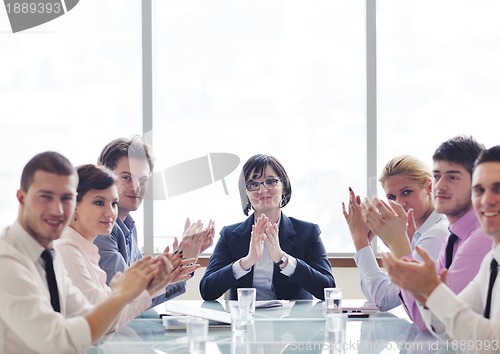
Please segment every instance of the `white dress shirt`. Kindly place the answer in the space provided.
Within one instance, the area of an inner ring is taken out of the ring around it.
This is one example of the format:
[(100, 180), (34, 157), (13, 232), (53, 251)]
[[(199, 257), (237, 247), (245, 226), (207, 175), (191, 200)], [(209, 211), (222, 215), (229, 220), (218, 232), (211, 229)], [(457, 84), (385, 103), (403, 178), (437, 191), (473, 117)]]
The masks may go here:
[[(276, 299), (276, 295), (274, 291), (273, 282), (274, 263), (268, 255), (267, 246), (264, 244), (262, 256), (253, 267), (254, 271), (253, 276), (253, 282), (252, 286), (256, 289), (256, 300), (263, 300)], [(287, 255), (288, 259), (288, 263), (280, 272), (286, 276), (290, 276), (294, 273), (297, 266), (297, 260), (290, 255)], [(251, 269), (247, 270), (243, 269), (240, 264), (241, 259), (233, 263), (232, 268), (235, 279), (238, 279), (247, 274), (251, 271)]]
[[(392, 283), (388, 275), (380, 269), (373, 251), (369, 245), (358, 251), (354, 256), (360, 274), (361, 282), (361, 288), (367, 300), (375, 303), (381, 311), (387, 311), (398, 306), (402, 303), (399, 296), (400, 290), (396, 285)], [(420, 260), (420, 258), (414, 249), (417, 245), (428, 252), (433, 259), (437, 258), (444, 242), (449, 233), (447, 218), (443, 215), (433, 211), (425, 221), (415, 233), (411, 245), (413, 251), (411, 256)]]
[(89, 324), (83, 316), (92, 307), (77, 288), (73, 286), (58, 255), (54, 259), (54, 269), (58, 286), (61, 309), (61, 313), (55, 312), (52, 307), (43, 262), (40, 257), (44, 249), (37, 241), (24, 230), (17, 221), (12, 225), (5, 229), (0, 236), (0, 353), (80, 353), (91, 346), (91, 334)]
[[(74, 285), (78, 287), (92, 305), (97, 305), (103, 302), (111, 295), (112, 291), (110, 287), (106, 285), (106, 273), (99, 266), (99, 250), (97, 246), (85, 238), (72, 228), (68, 226), (63, 232), (62, 237), (58, 240), (54, 241), (54, 247), (61, 258)], [(151, 297), (145, 289), (139, 296), (123, 308), (118, 319), (113, 328), (116, 329), (126, 326), (131, 320), (144, 311), (149, 308), (152, 302)]]
[(465, 349), (480, 352), (500, 352), (500, 279), (497, 279), (493, 288), (490, 319), (486, 319), (483, 315), (485, 308), (490, 275), (490, 264), (493, 257), (500, 261), (500, 245), (498, 245), (485, 256), (481, 264), (480, 269), (476, 276), (463, 291), (456, 295), (442, 282), (428, 297), (426, 305), (433, 314), (430, 318), (424, 318), (429, 329), (437, 336), (443, 339), (452, 339), (472, 346)]

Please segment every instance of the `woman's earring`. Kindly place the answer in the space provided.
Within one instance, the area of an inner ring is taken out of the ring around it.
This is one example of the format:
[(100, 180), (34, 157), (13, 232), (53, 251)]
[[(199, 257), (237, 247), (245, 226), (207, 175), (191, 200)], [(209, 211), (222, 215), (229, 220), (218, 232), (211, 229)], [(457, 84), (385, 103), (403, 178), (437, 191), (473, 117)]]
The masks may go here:
[(74, 221), (77, 221), (77, 213), (75, 209), (74, 217)]

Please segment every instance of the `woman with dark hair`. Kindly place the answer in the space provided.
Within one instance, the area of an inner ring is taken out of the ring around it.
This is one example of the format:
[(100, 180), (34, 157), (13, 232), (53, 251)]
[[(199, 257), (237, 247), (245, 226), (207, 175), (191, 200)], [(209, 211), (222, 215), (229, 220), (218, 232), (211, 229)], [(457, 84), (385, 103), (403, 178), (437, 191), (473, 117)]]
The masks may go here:
[(255, 212), (243, 222), (225, 227), (220, 231), (220, 238), (210, 259), (204, 275), (200, 283), (200, 293), (205, 300), (215, 300), (229, 290), (229, 299), (237, 299), (237, 287), (253, 287), (257, 289), (256, 300), (283, 299), (310, 299), (314, 296), (320, 299), (324, 299), (323, 288), (336, 286), (334, 280), (324, 246), (320, 238), (320, 230), (318, 225), (288, 217), (280, 210), (289, 203), (292, 191), (290, 180), (282, 164), (274, 157), (260, 154), (252, 157), (245, 163), (240, 178), (239, 185), (243, 211), (247, 215), (252, 208)]
[[(116, 220), (118, 213), (118, 193), (115, 175), (105, 167), (88, 164), (77, 167), (79, 182), (77, 189), (77, 201), (73, 219), (63, 232), (62, 236), (55, 244), (56, 251), (61, 257), (69, 276), (74, 284), (79, 288), (91, 304), (95, 305), (105, 300), (111, 293), (111, 288), (106, 285), (106, 274), (99, 266), (99, 254), (97, 246), (92, 243), (99, 234), (109, 234)], [(189, 272), (194, 270), (193, 266), (179, 267), (181, 263), (180, 255), (165, 254), (157, 258), (158, 267), (161, 271), (141, 294), (124, 308), (114, 328), (123, 327), (132, 319), (150, 307), (153, 297), (165, 291), (165, 286), (169, 283), (183, 277), (190, 278)]]

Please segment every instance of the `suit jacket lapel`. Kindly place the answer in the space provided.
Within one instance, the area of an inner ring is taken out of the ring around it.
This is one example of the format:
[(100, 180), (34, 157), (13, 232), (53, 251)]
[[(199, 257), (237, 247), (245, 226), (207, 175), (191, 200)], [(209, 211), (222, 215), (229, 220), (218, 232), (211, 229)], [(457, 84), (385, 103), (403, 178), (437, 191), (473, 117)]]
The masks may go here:
[[(230, 241), (230, 246), (234, 253), (232, 255), (233, 260), (237, 260), (247, 255), (248, 254), (250, 238), (251, 229), (254, 222), (253, 214), (244, 221), (233, 230), (233, 234)], [(253, 273), (254, 269), (252, 267), (250, 272), (239, 280), (240, 284), (240, 287), (252, 287), (253, 277)], [(234, 298), (238, 298), (236, 294), (233, 294)]]
[(293, 240), (295, 235), (295, 230), (291, 221), (286, 215), (282, 213), (281, 216), (281, 220), (279, 229), (279, 233), (280, 247), (286, 253), (290, 253), (295, 243)]
[(244, 222), (237, 226), (233, 231), (233, 236), (230, 241), (231, 248), (235, 253), (235, 259), (238, 259), (247, 255), (249, 247), (250, 237), (252, 226), (254, 222), (254, 218), (253, 214), (244, 221)]

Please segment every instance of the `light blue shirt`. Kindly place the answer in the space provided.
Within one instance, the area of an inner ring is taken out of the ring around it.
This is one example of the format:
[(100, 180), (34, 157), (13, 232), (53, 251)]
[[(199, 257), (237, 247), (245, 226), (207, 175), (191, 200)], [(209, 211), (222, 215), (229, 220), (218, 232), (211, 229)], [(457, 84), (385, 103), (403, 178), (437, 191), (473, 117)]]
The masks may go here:
[[(360, 274), (361, 282), (361, 288), (367, 300), (375, 303), (381, 311), (387, 311), (398, 306), (402, 303), (401, 299), (399, 295), (400, 291), (399, 287), (392, 283), (388, 275), (380, 269), (375, 256), (371, 247), (367, 246), (358, 251), (354, 256)], [(433, 211), (421, 226), (415, 233), (411, 243), (411, 247), (413, 251), (412, 256), (416, 259), (421, 259), (414, 250), (416, 245), (427, 251), (433, 259), (437, 258), (444, 242), (449, 234), (447, 218), (443, 215)]]

